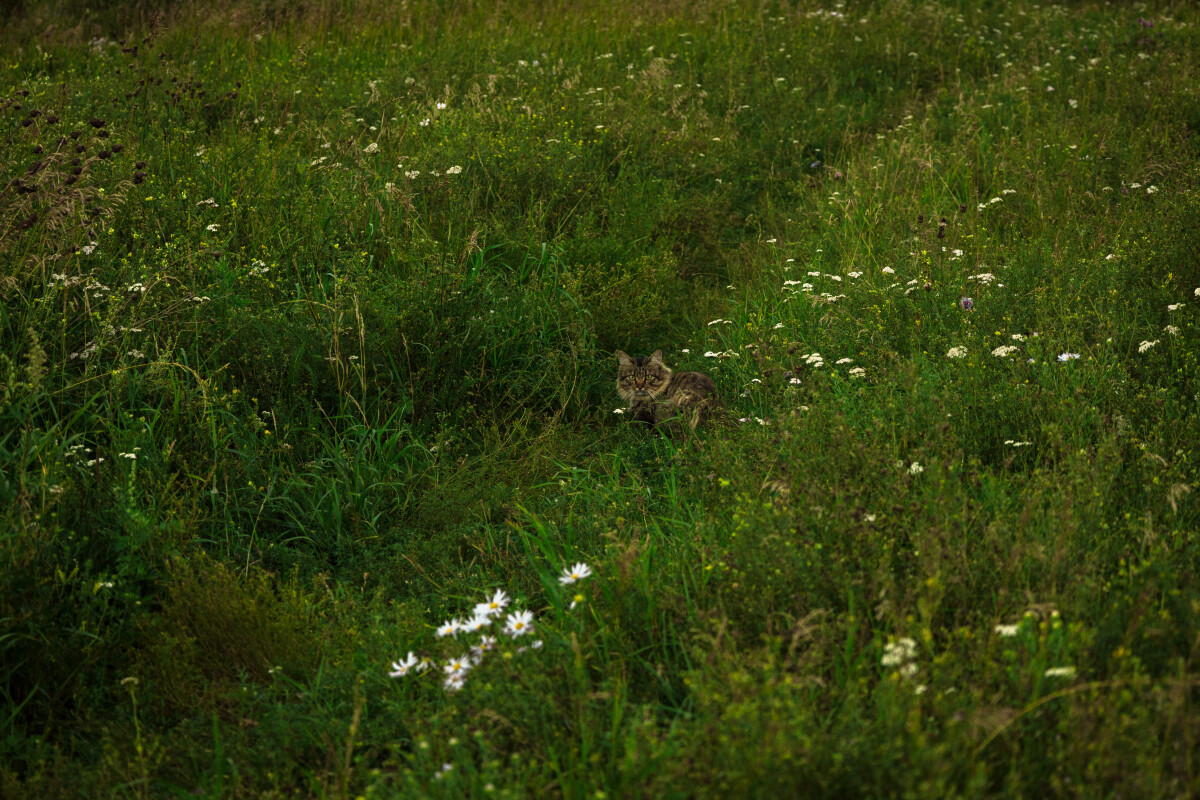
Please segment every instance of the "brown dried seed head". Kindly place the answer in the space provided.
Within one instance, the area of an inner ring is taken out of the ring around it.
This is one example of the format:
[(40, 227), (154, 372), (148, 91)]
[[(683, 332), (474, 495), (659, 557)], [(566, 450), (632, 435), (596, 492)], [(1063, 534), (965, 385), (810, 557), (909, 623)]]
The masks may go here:
[(91, 126), (95, 128), (99, 129), (104, 127), (106, 123), (104, 120), (97, 117), (91, 117), (88, 122)]

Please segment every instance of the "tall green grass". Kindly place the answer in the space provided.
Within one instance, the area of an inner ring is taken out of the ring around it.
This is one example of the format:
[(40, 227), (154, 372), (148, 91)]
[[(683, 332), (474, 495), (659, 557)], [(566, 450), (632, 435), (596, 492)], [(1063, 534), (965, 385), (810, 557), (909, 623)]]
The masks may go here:
[[(1200, 43), (1192, 4), (743, 3), (237, 3), (205, 5), (27, 3), (4, 18), (0, 92), (0, 515), (0, 788), (8, 797), (264, 797), (1187, 796), (1197, 793), (1195, 687), (1200, 614), (1196, 533), (1200, 276)], [(730, 414), (684, 443), (624, 425), (614, 386), (616, 348), (712, 375)], [(535, 616), (532, 635), (498, 640), (456, 692), (443, 689), (441, 667), (479, 639), (435, 632), (500, 588)], [(392, 679), (389, 665), (409, 653), (436, 659), (436, 669)], [(565, 585), (559, 574), (579, 561), (594, 575)]]

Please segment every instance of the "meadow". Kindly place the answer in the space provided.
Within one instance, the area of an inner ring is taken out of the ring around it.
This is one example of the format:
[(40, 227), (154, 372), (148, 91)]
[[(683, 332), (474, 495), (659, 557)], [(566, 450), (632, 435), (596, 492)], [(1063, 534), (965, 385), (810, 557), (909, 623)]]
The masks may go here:
[[(1200, 583), (1200, 9), (1193, 3), (671, 0), (667, 2), (378, 0), (107, 2), (26, 0), (0, 13), (0, 797), (24, 798), (1187, 797), (1200, 795)], [(677, 440), (628, 424), (615, 388), (617, 349), (712, 376), (728, 414)]]

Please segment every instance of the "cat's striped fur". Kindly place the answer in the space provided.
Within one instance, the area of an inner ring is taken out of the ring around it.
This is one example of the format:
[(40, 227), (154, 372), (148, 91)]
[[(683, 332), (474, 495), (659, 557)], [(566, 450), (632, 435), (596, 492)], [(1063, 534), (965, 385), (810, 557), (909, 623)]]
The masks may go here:
[(632, 358), (622, 351), (615, 351), (619, 364), (617, 383), (618, 394), (626, 401), (633, 420), (665, 429), (670, 433), (680, 433), (684, 425), (693, 430), (720, 406), (714, 382), (707, 376), (698, 372), (675, 372), (663, 364), (662, 351), (656, 351), (649, 357)]

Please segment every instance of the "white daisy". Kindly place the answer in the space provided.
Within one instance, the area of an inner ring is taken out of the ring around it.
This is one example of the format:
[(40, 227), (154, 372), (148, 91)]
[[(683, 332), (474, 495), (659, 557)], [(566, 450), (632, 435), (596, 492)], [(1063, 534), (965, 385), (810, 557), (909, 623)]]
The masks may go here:
[(514, 638), (531, 632), (533, 628), (533, 614), (527, 610), (510, 613), (507, 617), (504, 632)]
[(392, 678), (404, 677), (411, 671), (418, 667), (419, 661), (413, 652), (410, 651), (405, 659), (399, 660), (392, 663), (392, 670), (389, 674)]
[(497, 589), (491, 599), (483, 603), (477, 604), (474, 608), (474, 612), (476, 616), (490, 616), (499, 614), (506, 608), (510, 601), (508, 595), (501, 589)]
[(589, 567), (584, 563), (580, 562), (569, 568), (564, 568), (563, 572), (559, 579), (560, 585), (566, 585), (571, 584), (590, 576), (592, 573)]

